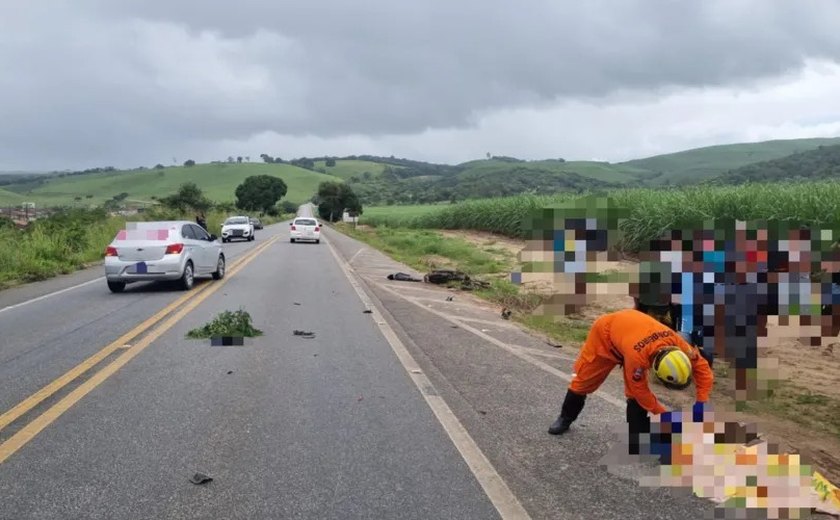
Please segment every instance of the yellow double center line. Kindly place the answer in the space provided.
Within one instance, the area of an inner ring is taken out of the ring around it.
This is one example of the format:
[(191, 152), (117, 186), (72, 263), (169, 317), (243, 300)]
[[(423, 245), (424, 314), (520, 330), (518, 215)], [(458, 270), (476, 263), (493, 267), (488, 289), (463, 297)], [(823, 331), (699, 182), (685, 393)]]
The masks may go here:
[(229, 270), (226, 277), (219, 281), (208, 284), (196, 291), (182, 296), (148, 319), (66, 373), (0, 416), (0, 431), (4, 428), (73, 381), (134, 339), (142, 334), (186, 302), (190, 302), (175, 314), (129, 349), (27, 425), (14, 435), (0, 445), (0, 464), (22, 447), (62, 414), (132, 359), (201, 303), (225, 284), (229, 278), (237, 273), (269, 246), (276, 241), (278, 237), (273, 237), (236, 262)]

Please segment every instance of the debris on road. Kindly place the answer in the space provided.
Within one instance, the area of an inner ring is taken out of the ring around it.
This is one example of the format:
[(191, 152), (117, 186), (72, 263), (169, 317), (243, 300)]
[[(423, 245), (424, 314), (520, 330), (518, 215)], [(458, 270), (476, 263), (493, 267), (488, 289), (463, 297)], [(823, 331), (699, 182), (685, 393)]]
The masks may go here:
[(250, 314), (241, 308), (237, 312), (225, 311), (217, 315), (213, 320), (202, 327), (191, 330), (187, 335), (188, 338), (195, 339), (230, 338), (239, 338), (260, 336), (264, 333), (253, 326)]
[(196, 485), (201, 485), (213, 481), (213, 478), (201, 473), (196, 473), (190, 478), (190, 482)]
[(478, 413), (482, 415), (487, 415), (487, 412), (483, 410), (477, 410)]
[(397, 281), (419, 282), (424, 281), (405, 273), (399, 272), (397, 273), (387, 275), (387, 279)]
[(301, 304), (298, 302), (297, 302), (292, 303), (296, 306), (300, 306)]
[(234, 373), (232, 372), (234, 371), (231, 370), (227, 371), (228, 376), (229, 375)]
[(368, 309), (367, 309), (362, 312), (365, 314), (372, 314), (372, 310)]
[(501, 313), (501, 317), (506, 320), (507, 320), (511, 317), (512, 313), (513, 312), (509, 309), (505, 307), (502, 311)]
[(299, 330), (294, 330), (293, 333), (295, 336), (299, 336), (307, 339), (316, 337), (314, 332), (303, 331)]
[(356, 400), (358, 401), (362, 401), (364, 399), (362, 395), (359, 395), (358, 399)]
[(468, 275), (460, 271), (448, 270), (435, 270), (423, 276), (423, 282), (441, 285), (445, 285), (454, 282), (460, 282), (460, 286), (462, 290), (470, 290), (478, 288), (489, 288), (490, 284), (487, 282), (473, 279)]
[(454, 296), (448, 296), (446, 299), (446, 301), (450, 301), (450, 302), (454, 300)]

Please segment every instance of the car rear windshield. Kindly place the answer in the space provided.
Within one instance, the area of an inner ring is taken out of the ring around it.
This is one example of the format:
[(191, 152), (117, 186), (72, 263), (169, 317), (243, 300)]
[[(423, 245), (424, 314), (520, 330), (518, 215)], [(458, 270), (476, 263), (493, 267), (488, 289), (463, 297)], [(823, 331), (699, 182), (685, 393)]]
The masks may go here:
[(246, 218), (231, 218), (226, 220), (225, 224), (248, 224), (249, 220)]
[(295, 224), (298, 225), (309, 226), (313, 226), (317, 225), (316, 221), (311, 219), (300, 219), (295, 221)]
[(124, 229), (118, 233), (115, 239), (119, 241), (126, 240), (143, 240), (164, 241), (169, 239), (169, 229)]

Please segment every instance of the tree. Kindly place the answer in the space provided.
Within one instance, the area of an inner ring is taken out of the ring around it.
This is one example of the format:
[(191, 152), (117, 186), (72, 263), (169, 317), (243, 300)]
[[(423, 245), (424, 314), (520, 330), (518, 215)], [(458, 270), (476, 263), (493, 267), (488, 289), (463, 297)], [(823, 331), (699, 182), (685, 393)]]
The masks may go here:
[(298, 204), (288, 200), (285, 200), (281, 202), (280, 206), (284, 214), (295, 214), (298, 209)]
[(267, 163), (273, 163), (274, 161), (274, 159), (270, 156), (264, 153), (260, 155), (260, 156), (266, 164)]
[(327, 167), (334, 167), (336, 166), (336, 162), (334, 158), (328, 158), (327, 160), (326, 158), (325, 165)]
[(317, 194), (319, 215), (322, 219), (334, 222), (342, 218), (344, 211), (352, 212), (356, 215), (362, 214), (362, 206), (358, 198), (349, 185), (342, 183), (328, 181), (321, 183)]
[(237, 159), (237, 163), (242, 163), (243, 159), (241, 156), (238, 156)]
[(184, 212), (190, 210), (205, 211), (209, 209), (212, 205), (195, 183), (189, 182), (181, 185), (177, 193), (161, 199), (160, 202), (167, 207)]
[(251, 161), (250, 156), (246, 156), (245, 159), (246, 162), (250, 162)]
[(238, 186), (235, 191), (237, 207), (249, 211), (261, 211), (268, 212), (287, 192), (287, 186), (283, 180), (277, 177), (266, 175), (258, 175), (246, 178), (243, 183)]
[(163, 164), (157, 163), (159, 164), (155, 165), (154, 169), (159, 170), (163, 170), (165, 168)]
[(196, 164), (194, 160), (190, 159), (184, 162), (184, 164), (185, 167), (191, 167), (195, 165)]

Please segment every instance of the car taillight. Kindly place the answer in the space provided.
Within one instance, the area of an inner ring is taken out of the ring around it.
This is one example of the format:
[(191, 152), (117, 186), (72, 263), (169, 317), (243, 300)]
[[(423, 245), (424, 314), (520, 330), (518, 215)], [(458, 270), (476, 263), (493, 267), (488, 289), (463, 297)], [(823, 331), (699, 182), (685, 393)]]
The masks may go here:
[(291, 228), (292, 231), (296, 230), (296, 226), (292, 225)]
[(320, 227), (317, 227), (316, 225), (315, 230), (316, 232), (320, 231)]
[(176, 243), (178, 244), (173, 244), (169, 245), (166, 249), (165, 254), (179, 254), (183, 251), (184, 245), (180, 243)]
[(105, 255), (106, 257), (113, 256), (118, 256), (118, 253), (116, 248), (111, 246), (106, 247)]

